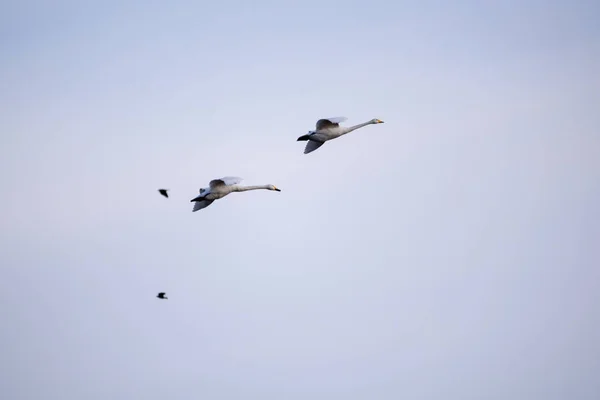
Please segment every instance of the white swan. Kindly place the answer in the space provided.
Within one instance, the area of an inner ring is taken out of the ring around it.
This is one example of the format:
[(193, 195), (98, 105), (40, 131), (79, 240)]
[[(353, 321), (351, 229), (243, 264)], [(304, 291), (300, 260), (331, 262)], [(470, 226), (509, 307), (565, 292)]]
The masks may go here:
[(325, 142), (339, 137), (362, 127), (372, 124), (379, 124), (385, 122), (378, 119), (373, 119), (367, 122), (350, 127), (340, 127), (339, 123), (347, 120), (347, 117), (337, 117), (333, 118), (320, 119), (316, 122), (316, 131), (309, 131), (308, 134), (302, 136), (297, 139), (297, 141), (308, 141), (303, 154), (307, 154), (321, 147)]
[(224, 197), (233, 192), (241, 192), (251, 190), (265, 189), (267, 190), (282, 191), (272, 184), (255, 186), (236, 186), (244, 179), (237, 177), (224, 177), (220, 179), (216, 179), (211, 181), (208, 188), (201, 188), (198, 196), (191, 200), (191, 202), (195, 202), (193, 209), (194, 212), (207, 207), (216, 200)]

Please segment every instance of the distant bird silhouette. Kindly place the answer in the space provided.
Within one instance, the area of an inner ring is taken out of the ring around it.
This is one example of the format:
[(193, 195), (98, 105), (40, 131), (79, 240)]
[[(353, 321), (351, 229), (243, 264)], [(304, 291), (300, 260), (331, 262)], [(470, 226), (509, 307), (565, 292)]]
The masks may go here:
[(160, 292), (157, 296), (157, 298), (164, 299), (169, 299), (165, 296), (165, 292)]
[(160, 189), (158, 190), (160, 194), (167, 198), (168, 198), (168, 196), (167, 189)]

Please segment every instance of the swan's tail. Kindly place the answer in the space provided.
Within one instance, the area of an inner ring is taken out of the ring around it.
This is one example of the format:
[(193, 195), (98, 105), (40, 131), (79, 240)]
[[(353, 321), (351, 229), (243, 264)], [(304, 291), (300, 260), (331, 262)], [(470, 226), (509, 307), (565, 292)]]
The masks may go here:
[(204, 200), (204, 195), (199, 195), (189, 201), (194, 202)]

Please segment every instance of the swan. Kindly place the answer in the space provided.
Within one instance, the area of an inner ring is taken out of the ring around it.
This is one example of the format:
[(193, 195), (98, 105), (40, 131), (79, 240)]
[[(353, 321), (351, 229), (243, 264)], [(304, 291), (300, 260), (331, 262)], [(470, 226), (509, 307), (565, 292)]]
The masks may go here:
[(297, 141), (308, 141), (303, 154), (307, 154), (318, 149), (320, 147), (327, 141), (337, 138), (350, 132), (368, 125), (384, 123), (384, 121), (378, 119), (374, 119), (351, 127), (340, 127), (339, 123), (347, 120), (347, 117), (337, 117), (331, 118), (319, 119), (316, 124), (316, 131), (309, 131), (308, 134), (302, 136), (297, 139)]
[(272, 190), (280, 192), (281, 190), (271, 184), (254, 186), (237, 186), (244, 179), (237, 177), (224, 177), (210, 181), (208, 188), (201, 188), (199, 191), (199, 195), (190, 201), (195, 203), (193, 209), (194, 212), (207, 207), (215, 201), (215, 200), (220, 199), (233, 192), (241, 192), (251, 190), (265, 189), (266, 190)]

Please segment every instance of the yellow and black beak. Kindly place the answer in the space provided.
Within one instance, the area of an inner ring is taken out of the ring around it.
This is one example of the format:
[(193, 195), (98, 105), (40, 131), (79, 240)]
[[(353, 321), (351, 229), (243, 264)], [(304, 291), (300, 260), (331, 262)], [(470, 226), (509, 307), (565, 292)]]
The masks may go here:
[(275, 187), (274, 190), (280, 192), (282, 191), (278, 188), (276, 187)]
[(384, 123), (384, 121), (377, 119), (377, 123)]

